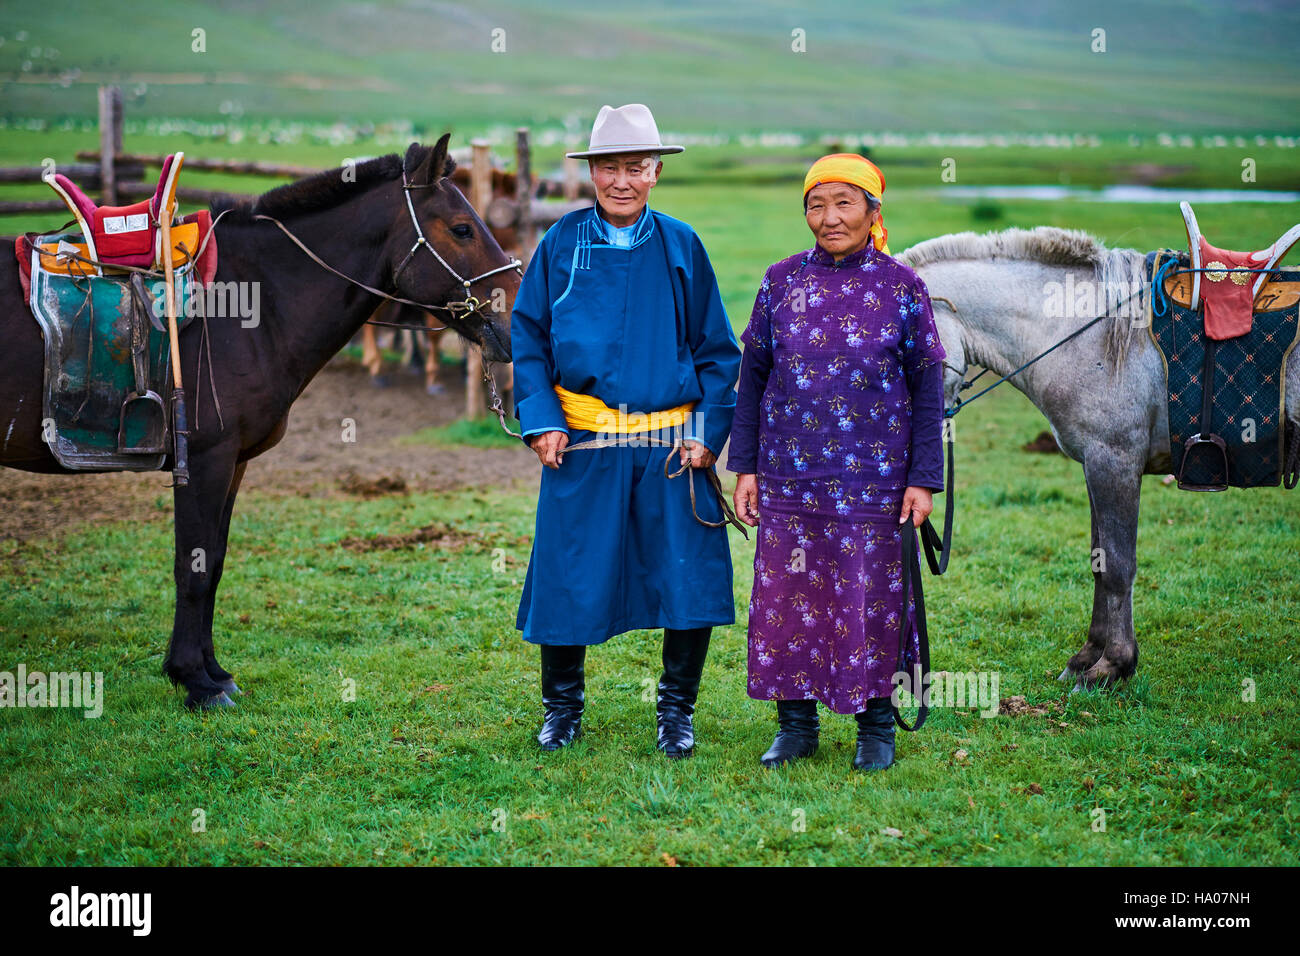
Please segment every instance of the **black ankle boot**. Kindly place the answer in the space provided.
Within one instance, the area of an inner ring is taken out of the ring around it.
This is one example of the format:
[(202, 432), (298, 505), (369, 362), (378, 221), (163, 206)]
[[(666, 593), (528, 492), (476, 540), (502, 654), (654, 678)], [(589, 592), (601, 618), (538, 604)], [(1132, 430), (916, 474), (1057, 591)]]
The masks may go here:
[(536, 738), (544, 751), (554, 751), (573, 742), (581, 733), (581, 718), (584, 706), (584, 674), (585, 646), (541, 645), (541, 665), (542, 699), (545, 709), (544, 725)]
[(691, 756), (694, 750), (693, 715), (702, 673), (711, 635), (711, 627), (685, 630), (665, 629), (662, 655), (664, 671), (658, 685), (657, 706), (657, 746), (667, 757), (675, 759)]
[(856, 752), (852, 765), (853, 769), (863, 771), (884, 770), (893, 764), (895, 751), (895, 724), (890, 697), (871, 698), (865, 710), (856, 714), (858, 728)]
[(769, 750), (760, 757), (760, 762), (766, 767), (776, 767), (788, 762), (812, 756), (816, 753), (819, 743), (819, 722), (816, 700), (777, 700), (779, 730)]

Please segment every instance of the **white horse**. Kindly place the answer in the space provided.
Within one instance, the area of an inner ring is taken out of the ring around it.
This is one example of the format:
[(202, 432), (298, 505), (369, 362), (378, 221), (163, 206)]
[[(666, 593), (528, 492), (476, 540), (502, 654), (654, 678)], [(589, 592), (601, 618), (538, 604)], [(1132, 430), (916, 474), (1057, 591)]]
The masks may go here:
[[(1108, 316), (1009, 380), (1043, 413), (1062, 452), (1083, 466), (1090, 501), (1092, 547), (1105, 557), (1094, 565), (1094, 602), (1087, 640), (1061, 673), (1062, 681), (1075, 679), (1075, 688), (1106, 684), (1132, 675), (1139, 655), (1132, 619), (1132, 591), (1136, 569), (1136, 536), (1142, 474), (1168, 474), (1171, 464), (1165, 376), (1161, 358), (1147, 331), (1147, 288), (1143, 274), (1144, 253), (1129, 249), (1109, 249), (1087, 233), (1043, 227), (978, 235), (968, 232), (943, 236), (920, 243), (896, 256), (921, 275), (931, 294), (937, 326), (947, 355), (944, 386), (946, 404), (954, 407), (968, 365), (979, 365), (1002, 377), (1099, 316)], [(1300, 425), (1300, 348), (1289, 357), (1286, 378), (1286, 418)]]

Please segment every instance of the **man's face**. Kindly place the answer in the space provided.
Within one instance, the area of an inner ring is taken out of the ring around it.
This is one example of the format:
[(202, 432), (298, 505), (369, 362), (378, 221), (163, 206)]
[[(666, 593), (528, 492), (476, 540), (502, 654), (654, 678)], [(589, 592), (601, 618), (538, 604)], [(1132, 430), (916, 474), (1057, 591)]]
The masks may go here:
[(821, 246), (837, 260), (864, 247), (869, 240), (871, 228), (879, 213), (871, 211), (861, 188), (844, 183), (827, 183), (815, 187), (808, 194), (806, 212), (807, 224)]
[(649, 191), (657, 182), (663, 162), (653, 162), (648, 153), (631, 154), (616, 154), (589, 158), (590, 173), (600, 205), (615, 226), (628, 226), (637, 220), (646, 204)]

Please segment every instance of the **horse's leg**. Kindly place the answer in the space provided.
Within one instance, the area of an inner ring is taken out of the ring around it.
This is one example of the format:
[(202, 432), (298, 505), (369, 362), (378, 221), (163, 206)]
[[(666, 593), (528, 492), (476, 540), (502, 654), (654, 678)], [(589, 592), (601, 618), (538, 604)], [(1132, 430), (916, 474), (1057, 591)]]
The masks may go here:
[(1136, 571), (1136, 542), (1142, 468), (1119, 451), (1105, 446), (1095, 446), (1085, 454), (1084, 467), (1091, 507), (1093, 552), (1091, 556), (1094, 579), (1094, 606), (1087, 642), (1071, 659), (1062, 677), (1077, 676), (1075, 689), (1108, 684), (1131, 676), (1136, 667), (1138, 652), (1132, 617), (1132, 592)]
[(1094, 568), (1094, 601), (1088, 636), (1084, 645), (1070, 660), (1058, 679), (1063, 682), (1077, 681), (1080, 675), (1094, 664), (1101, 656), (1105, 649), (1107, 615), (1104, 594), (1096, 568), (1099, 540), (1099, 525), (1097, 501), (1090, 482), (1088, 488), (1090, 512), (1090, 566)]
[(235, 502), (248, 462), (240, 462), (236, 466), (222, 512), (218, 536), (219, 550), (215, 550), (209, 565), (211, 580), (205, 599), (203, 625), (200, 633), (204, 636), (203, 647), (204, 668), (209, 677), (214, 681), (229, 695), (237, 695), (241, 693), (231, 674), (221, 666), (215, 658), (213, 633), (215, 598), (222, 575), (228, 544), (229, 528)]
[(382, 356), (379, 349), (375, 326), (367, 324), (362, 327), (362, 345), (363, 351), (362, 362), (368, 372), (372, 382), (378, 386), (384, 383), (382, 375)]
[(176, 605), (173, 632), (163, 667), (164, 673), (175, 683), (183, 684), (189, 692), (185, 702), (187, 707), (234, 706), (220, 684), (209, 676), (205, 667), (205, 647), (211, 644), (210, 630), (205, 633), (205, 624), (210, 625), (210, 616), (205, 616), (209, 593), (215, 590), (212, 571), (214, 558), (225, 551), (222, 516), (226, 507), (235, 470), (235, 451), (217, 448), (192, 457), (189, 485), (174, 488), (175, 514), (175, 561)]

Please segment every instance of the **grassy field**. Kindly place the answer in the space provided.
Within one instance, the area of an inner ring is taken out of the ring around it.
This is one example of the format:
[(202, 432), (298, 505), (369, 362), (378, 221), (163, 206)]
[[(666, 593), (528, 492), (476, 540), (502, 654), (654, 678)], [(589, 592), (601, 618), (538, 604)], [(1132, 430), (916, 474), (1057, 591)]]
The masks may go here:
[[(122, 81), (129, 114), (220, 119), (246, 115), (432, 123), (531, 125), (585, 129), (601, 103), (648, 102), (667, 130), (966, 130), (1152, 133), (1159, 131), (1295, 132), (1294, 101), (1300, 74), (1292, 50), (1300, 15), (1286, 0), (1217, 4), (1186, 0), (1097, 0), (1085, 6), (1012, 0), (991, 4), (935, 0), (925, 5), (834, 0), (803, 8), (774, 0), (705, 4), (676, 0), (660, 3), (488, 0), (474, 4), (285, 0), (281, 2), (176, 0), (162, 9), (137, 3), (51, 0), (38, 8), (12, 3), (0, 9), (0, 83), (6, 115), (83, 116), (94, 114), (94, 83)], [(194, 30), (204, 30), (201, 50), (195, 48)]]
[[(1084, 639), (1091, 604), (1087, 501), (1081, 469), (1064, 458), (1020, 451), (1045, 423), (1020, 394), (1004, 387), (961, 414), (956, 551), (948, 576), (928, 583), (935, 669), (998, 671), (1001, 694), (1047, 705), (1045, 715), (982, 719), (975, 711), (937, 710), (920, 735), (900, 737), (900, 763), (885, 774), (851, 775), (851, 720), (826, 716), (821, 754), (805, 765), (770, 773), (756, 763), (775, 729), (773, 706), (746, 698), (744, 623), (754, 545), (732, 534), (738, 625), (716, 630), (700, 704), (698, 757), (672, 764), (655, 752), (650, 682), (658, 676), (658, 632), (629, 633), (590, 653), (586, 737), (568, 752), (539, 755), (536, 649), (520, 642), (512, 622), (530, 551), (533, 496), (523, 487), (364, 500), (244, 495), (236, 512), (215, 630), (218, 654), (248, 692), (235, 713), (188, 715), (158, 673), (171, 618), (170, 499), (160, 496), (154, 522), (86, 528), (52, 539), (0, 542), (0, 667), (104, 672), (106, 712), (95, 721), (68, 710), (0, 711), (0, 862), (31, 864), (775, 863), (1034, 864), (1285, 864), (1295, 862), (1300, 608), (1295, 499), (1280, 489), (1198, 496), (1145, 480), (1134, 613), (1142, 653), (1139, 675), (1122, 690), (1069, 695), (1053, 678)], [(742, 329), (765, 264), (809, 244), (797, 205), (803, 155), (694, 150), (670, 167), (653, 204), (696, 225), (711, 253), (735, 327)], [(975, 219), (973, 204), (936, 197), (939, 151), (878, 155), (891, 181), (885, 212), (895, 250), (944, 231), (1048, 223), (1088, 229), (1113, 244), (1145, 248), (1182, 243), (1177, 209), (1158, 206), (1004, 201), (993, 219)], [(969, 182), (1118, 181), (1116, 169), (1146, 156), (1117, 149), (1055, 155), (984, 151), (957, 158)], [(1204, 230), (1223, 246), (1259, 247), (1300, 216), (1296, 207), (1237, 204), (1202, 209)], [(442, 531), (440, 548), (354, 550), (344, 539), (400, 534), (432, 524)], [(1233, 170), (1215, 150), (1187, 150), (1181, 183), (1210, 186)], [(49, 142), (29, 133), (0, 143), (1, 163), (42, 151)], [(481, 434), (447, 429), (412, 440), (479, 442)], [(296, 162), (338, 162), (320, 146), (295, 153)], [(1288, 152), (1274, 167), (1292, 183), (1298, 172)], [(1242, 701), (1243, 680), (1255, 682), (1257, 700)], [(193, 833), (194, 810), (203, 810), (207, 830)], [(1105, 810), (1105, 832), (1093, 831), (1095, 808)]]
[[(922, 733), (900, 737), (900, 763), (883, 775), (850, 774), (852, 722), (828, 714), (817, 759), (777, 773), (756, 764), (775, 728), (772, 705), (746, 698), (744, 624), (716, 630), (700, 704), (698, 757), (672, 764), (656, 753), (647, 683), (657, 677), (658, 632), (629, 633), (590, 653), (586, 737), (566, 753), (538, 755), (536, 649), (519, 641), (512, 622), (530, 548), (532, 497), (519, 489), (366, 501), (244, 497), (234, 523), (217, 624), (217, 650), (248, 692), (235, 713), (187, 715), (157, 672), (171, 613), (169, 503), (146, 525), (98, 527), (52, 541), (5, 542), (1, 642), (6, 667), (103, 671), (107, 690), (101, 719), (66, 710), (5, 710), (0, 745), (0, 862), (32, 864), (632, 863), (1253, 864), (1294, 862), (1298, 765), (1296, 512), (1281, 489), (1200, 497), (1146, 481), (1134, 615), (1142, 648), (1140, 675), (1119, 692), (1070, 695), (1053, 678), (1083, 639), (1091, 600), (1086, 497), (1080, 469), (1062, 458), (1018, 451), (1042, 421), (1019, 393), (999, 390), (962, 424), (957, 552), (948, 576), (929, 585), (935, 669), (998, 671), (1001, 692), (1054, 708), (1043, 716), (981, 718), (975, 711), (936, 710)], [(401, 533), (432, 524), (446, 528), (441, 549), (355, 551), (343, 540)], [(737, 619), (743, 623), (753, 548), (733, 534)], [(1257, 685), (1257, 701), (1242, 702), (1244, 679)], [(191, 832), (195, 809), (205, 812), (206, 832)], [(1105, 809), (1106, 831), (1092, 831), (1096, 807)]]

